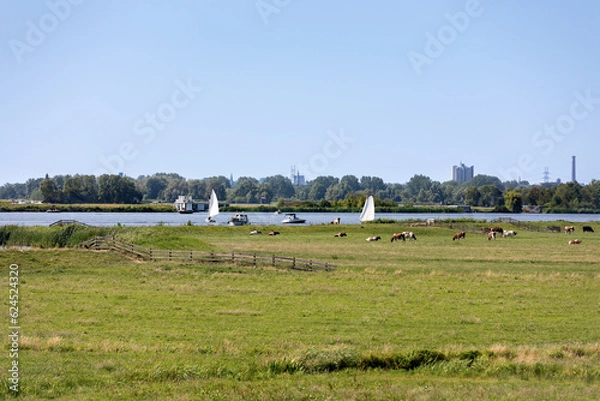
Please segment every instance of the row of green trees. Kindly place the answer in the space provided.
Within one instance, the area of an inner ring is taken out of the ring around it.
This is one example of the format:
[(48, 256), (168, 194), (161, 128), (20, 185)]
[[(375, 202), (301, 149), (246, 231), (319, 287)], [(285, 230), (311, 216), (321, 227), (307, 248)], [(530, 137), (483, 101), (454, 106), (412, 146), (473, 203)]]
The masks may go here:
[(76, 175), (71, 177), (67, 177), (63, 182), (62, 188), (58, 186), (56, 180), (46, 177), (40, 184), (39, 191), (45, 203), (106, 203), (129, 204), (141, 203), (143, 196), (142, 192), (137, 189), (134, 181), (128, 178), (117, 175), (110, 175), (106, 174), (98, 177), (91, 175)]
[(135, 179), (116, 175), (104, 175), (97, 177), (90, 175), (60, 176), (31, 179), (22, 184), (6, 184), (0, 187), (0, 199), (26, 198), (43, 200), (48, 203), (135, 203), (155, 201), (172, 203), (180, 195), (190, 195), (197, 201), (207, 201), (214, 189), (221, 202), (259, 204), (281, 200), (315, 202), (321, 205), (332, 205), (355, 207), (365, 195), (374, 195), (380, 204), (435, 205), (448, 205), (465, 204), (518, 212), (524, 205), (541, 206), (559, 211), (600, 211), (600, 181), (594, 180), (585, 186), (574, 182), (532, 185), (526, 182), (502, 182), (495, 176), (479, 175), (466, 182), (460, 183), (453, 181), (437, 182), (424, 175), (415, 175), (406, 184), (386, 183), (379, 177), (346, 175), (340, 178), (329, 176), (320, 176), (303, 186), (294, 186), (289, 178), (281, 175), (270, 176), (260, 181), (252, 177), (241, 177), (234, 183), (224, 176), (218, 176), (201, 179), (187, 179), (177, 174), (158, 173), (150, 176), (141, 176)]

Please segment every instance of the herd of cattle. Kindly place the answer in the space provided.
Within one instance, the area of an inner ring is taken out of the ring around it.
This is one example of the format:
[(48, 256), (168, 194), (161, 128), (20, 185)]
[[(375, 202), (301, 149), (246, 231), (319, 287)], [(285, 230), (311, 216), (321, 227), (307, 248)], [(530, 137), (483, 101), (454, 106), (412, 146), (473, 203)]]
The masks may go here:
[[(481, 228), (481, 233), (486, 235), (488, 240), (495, 240), (499, 234), (504, 238), (517, 236), (517, 232), (513, 230), (505, 230), (501, 227), (496, 226), (494, 227), (485, 227)], [(403, 232), (399, 233), (394, 233), (391, 238), (391, 242), (402, 240), (405, 241), (408, 239), (417, 240), (416, 235), (412, 232)], [(453, 241), (467, 238), (466, 237), (466, 232), (462, 231), (460, 232), (456, 232), (452, 238)], [(563, 228), (565, 233), (570, 234), (575, 231), (575, 226), (567, 226)], [(594, 233), (592, 226), (583, 226), (581, 231), (585, 232)], [(372, 236), (366, 238), (366, 241), (378, 241), (382, 239), (381, 236)], [(582, 241), (578, 239), (569, 240), (568, 244), (581, 244)], [(344, 232), (339, 232), (334, 235), (334, 237), (345, 237), (348, 235)]]
[[(481, 228), (481, 233), (486, 235), (488, 240), (495, 240), (499, 234), (503, 238), (510, 237), (515, 237), (518, 233), (513, 230), (505, 230), (501, 227), (496, 226), (494, 227), (485, 227)], [(416, 235), (412, 232), (403, 232), (399, 233), (394, 233), (391, 238), (390, 242), (401, 241), (405, 241), (408, 239), (417, 240)], [(466, 232), (462, 231), (460, 232), (456, 232), (452, 238), (453, 241), (467, 238), (466, 237)], [(563, 231), (567, 234), (571, 234), (575, 232), (575, 226), (565, 226)], [(585, 233), (594, 233), (592, 226), (583, 226), (581, 230)], [(380, 236), (372, 236), (366, 238), (366, 241), (378, 241), (383, 238)], [(568, 240), (568, 244), (581, 244), (582, 241), (578, 239)], [(339, 232), (333, 235), (335, 237), (347, 237), (346, 232)], [(263, 234), (262, 232), (257, 230), (252, 230), (249, 235)], [(272, 231), (267, 234), (271, 236), (279, 235), (281, 233), (277, 231)], [(340, 224), (339, 218), (329, 224)], [(553, 229), (550, 231), (557, 231)]]

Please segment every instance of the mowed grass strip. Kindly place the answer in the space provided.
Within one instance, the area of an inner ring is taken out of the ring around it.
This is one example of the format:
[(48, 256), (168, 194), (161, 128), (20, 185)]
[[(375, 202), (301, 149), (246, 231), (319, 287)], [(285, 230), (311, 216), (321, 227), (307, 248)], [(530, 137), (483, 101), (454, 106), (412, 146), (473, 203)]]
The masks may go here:
[[(0, 252), (0, 266), (7, 277), (9, 263), (20, 264), (20, 310), (24, 399), (261, 399), (302, 398), (302, 394), (314, 394), (316, 398), (358, 399), (368, 394), (370, 399), (421, 398), (431, 395), (449, 399), (561, 399), (595, 399), (600, 393), (599, 335), (600, 243), (591, 235), (579, 246), (568, 246), (565, 234), (518, 233), (517, 237), (489, 241), (476, 233), (459, 242), (452, 241), (452, 230), (430, 227), (414, 228), (418, 241), (391, 244), (387, 236), (403, 227), (367, 226), (282, 227), (280, 236), (249, 236), (249, 227), (191, 227), (164, 234), (181, 238), (183, 248), (197, 240), (219, 249), (279, 254), (337, 262), (338, 271), (313, 273), (239, 266), (136, 262), (113, 253), (62, 249)], [(390, 361), (409, 361), (421, 350), (440, 353), (444, 358), (410, 368), (386, 369)], [(365, 242), (370, 235), (382, 235), (382, 242)], [(347, 238), (334, 238), (333, 233), (346, 230)], [(8, 352), (0, 360), (8, 363)]]

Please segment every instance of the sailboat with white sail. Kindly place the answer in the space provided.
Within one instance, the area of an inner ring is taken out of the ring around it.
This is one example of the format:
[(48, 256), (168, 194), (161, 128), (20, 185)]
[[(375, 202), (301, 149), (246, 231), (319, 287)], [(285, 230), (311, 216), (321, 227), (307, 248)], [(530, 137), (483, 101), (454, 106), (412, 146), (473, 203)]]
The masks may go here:
[(366, 200), (361, 213), (360, 217), (360, 221), (361, 223), (369, 221), (373, 221), (375, 218), (375, 214), (374, 201), (373, 196), (369, 196)]
[(215, 222), (214, 217), (216, 217), (219, 213), (219, 206), (217, 196), (214, 190), (214, 188), (211, 192), (210, 201), (209, 199), (208, 217), (206, 218), (206, 222), (213, 223)]

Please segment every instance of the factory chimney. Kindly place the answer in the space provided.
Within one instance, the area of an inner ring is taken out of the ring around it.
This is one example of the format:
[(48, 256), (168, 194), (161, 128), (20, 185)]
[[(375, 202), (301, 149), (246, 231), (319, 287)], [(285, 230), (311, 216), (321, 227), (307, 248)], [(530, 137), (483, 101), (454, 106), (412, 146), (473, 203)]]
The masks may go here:
[(576, 182), (576, 156), (572, 156), (572, 163), (571, 180), (572, 182)]

